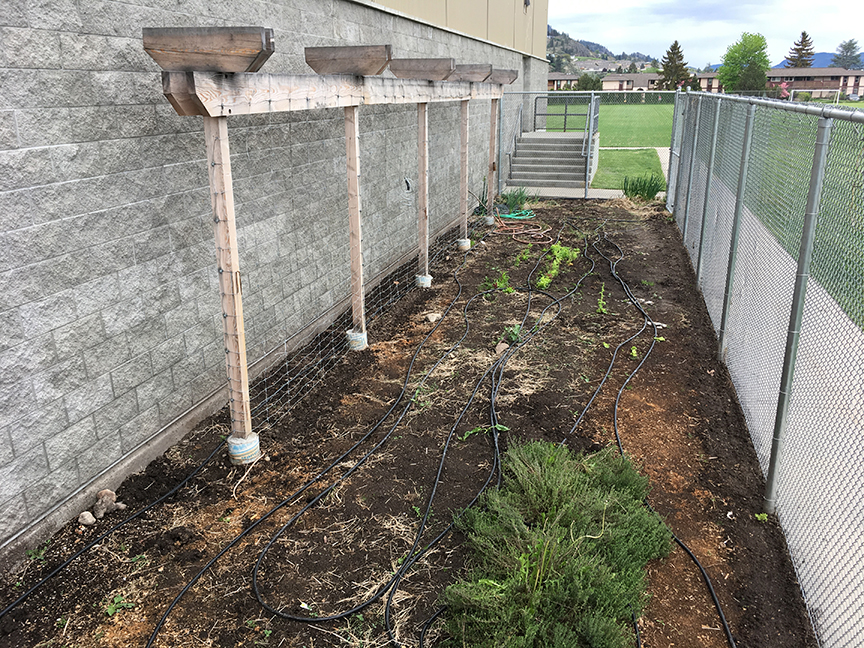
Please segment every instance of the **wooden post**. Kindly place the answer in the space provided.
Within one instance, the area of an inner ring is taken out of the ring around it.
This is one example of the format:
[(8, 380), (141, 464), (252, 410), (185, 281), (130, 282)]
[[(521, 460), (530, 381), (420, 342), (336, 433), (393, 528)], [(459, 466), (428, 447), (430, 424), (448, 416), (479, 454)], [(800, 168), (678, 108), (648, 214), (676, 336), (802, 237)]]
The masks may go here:
[(247, 439), (252, 436), (252, 431), (245, 338), (242, 304), (242, 288), (240, 275), (227, 124), (227, 117), (205, 117), (204, 123), (219, 282), (223, 321), (224, 343), (228, 381), (232, 427), (232, 436), (239, 439)]
[[(428, 213), (428, 103), (418, 103), (418, 193), (419, 215), (418, 219), (419, 235), (419, 248), (418, 271), (419, 276), (425, 278), (429, 276), (428, 248), (429, 242)], [(423, 280), (418, 279), (422, 286)]]
[(344, 109), (345, 119), (349, 216), (349, 234), (353, 330), (354, 334), (364, 337), (361, 348), (365, 348), (365, 315), (361, 234), (360, 170), (359, 155), (359, 114), (358, 106), (350, 106)]
[(468, 239), (468, 212), (469, 206), (468, 169), (469, 133), (469, 101), (464, 99), (461, 103), (461, 116), (460, 141), (461, 145), (460, 158), (460, 211), (461, 215), (460, 230), (460, 235), (462, 239)]
[(487, 185), (487, 217), (494, 216), (494, 201), (496, 190), (496, 167), (498, 114), (499, 99), (493, 98), (491, 102), (490, 129), (489, 152), (488, 180)]

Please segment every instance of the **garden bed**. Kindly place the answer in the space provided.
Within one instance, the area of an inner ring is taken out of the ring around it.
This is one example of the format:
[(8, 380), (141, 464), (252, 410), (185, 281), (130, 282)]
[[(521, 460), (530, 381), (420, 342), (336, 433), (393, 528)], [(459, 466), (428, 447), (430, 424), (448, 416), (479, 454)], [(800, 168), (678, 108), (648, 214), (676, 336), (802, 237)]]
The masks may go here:
[[(604, 376), (617, 346), (641, 330), (644, 321), (593, 246), (563, 265), (545, 291), (559, 301), (524, 290), (528, 276), (548, 244), (529, 245), (481, 227), (457, 285), (452, 275), (463, 254), (450, 251), (451, 270), (434, 276), (431, 290), (414, 290), (377, 319), (369, 331), (370, 348), (347, 355), (305, 399), (260, 439), (265, 457), (250, 468), (229, 466), (223, 449), (176, 494), (105, 539), (0, 620), (0, 647), (145, 646), (172, 600), (237, 534), (253, 529), (199, 578), (171, 611), (153, 646), (387, 646), (381, 601), (339, 622), (306, 623), (281, 619), (260, 606), (252, 592), (252, 571), (262, 550), (281, 527), (328, 486), (335, 485), (275, 541), (259, 568), (259, 593), (269, 605), (292, 615), (318, 619), (353, 607), (381, 588), (404, 563), (427, 507), (446, 440), (451, 439), (420, 547), (438, 535), (475, 496), (494, 469), (493, 426), (503, 451), (515, 440), (564, 441), (573, 451), (596, 450), (615, 443), (615, 398), (630, 374), (646, 360), (621, 394), (616, 416), (623, 450), (651, 481), (650, 503), (707, 569), (738, 645), (766, 648), (816, 647), (779, 526), (774, 519), (760, 521), (763, 481), (729, 377), (717, 359), (715, 337), (678, 232), (661, 205), (636, 208), (628, 203), (564, 202), (536, 207), (536, 216), (565, 247), (581, 248), (604, 232), (624, 253), (617, 270), (660, 330), (649, 327), (621, 349), (609, 377), (578, 426), (573, 428)], [(726, 638), (702, 577), (686, 553), (676, 547), (668, 557), (648, 563), (650, 603), (639, 621), (642, 646), (727, 646)], [(462, 535), (452, 532), (423, 555), (406, 574), (392, 600), (391, 625), (404, 645), (417, 645), (421, 625), (437, 610), (441, 592), (458, 578), (469, 559)], [(135, 511), (170, 490), (207, 457), (230, 430), (225, 412), (202, 424), (180, 444), (120, 487), (117, 497)], [(35, 549), (24, 572), (6, 576), (3, 599), (7, 604), (123, 516), (116, 511), (91, 528), (71, 522), (45, 546)], [(399, 399), (411, 366), (404, 398), (364, 444), (298, 498), (259, 523), (264, 516), (364, 437)], [(497, 426), (491, 420), (488, 378), (469, 406), (468, 399), (489, 367), (512, 350), (501, 371), (495, 406)], [(349, 478), (335, 483), (375, 442), (383, 444)], [(442, 621), (430, 626), (426, 645), (445, 640)], [(618, 254), (609, 242), (598, 245), (607, 256)], [(410, 400), (412, 405), (397, 426), (396, 418)]]

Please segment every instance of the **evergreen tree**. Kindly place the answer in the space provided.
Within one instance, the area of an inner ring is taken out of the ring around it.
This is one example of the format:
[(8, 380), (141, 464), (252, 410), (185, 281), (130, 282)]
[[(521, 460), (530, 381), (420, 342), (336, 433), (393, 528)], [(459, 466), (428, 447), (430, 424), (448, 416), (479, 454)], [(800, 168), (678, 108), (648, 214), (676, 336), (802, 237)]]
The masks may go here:
[(628, 68), (627, 72), (630, 73), (637, 73), (638, 69), (635, 63), (636, 62), (631, 62), (629, 67)]
[(583, 73), (576, 82), (576, 90), (583, 91), (597, 91), (602, 90), (602, 79), (596, 75), (588, 73)]
[(744, 32), (739, 41), (728, 47), (721, 65), (717, 71), (717, 79), (727, 92), (738, 92), (746, 90), (764, 90), (767, 82), (767, 72), (770, 68), (770, 61), (767, 54), (767, 42), (762, 34), (755, 34)]
[(659, 84), (659, 89), (673, 90), (677, 89), (680, 83), (689, 79), (690, 75), (687, 68), (687, 64), (683, 59), (683, 54), (677, 40), (669, 48), (661, 61), (662, 69)]
[(831, 66), (852, 70), (860, 70), (864, 68), (856, 39), (851, 39), (846, 41), (841, 42), (837, 49), (837, 53), (832, 57)]
[(814, 50), (813, 43), (806, 31), (802, 31), (800, 40), (795, 42), (793, 47), (789, 52), (785, 66), (788, 68), (807, 68), (812, 67), (814, 59)]

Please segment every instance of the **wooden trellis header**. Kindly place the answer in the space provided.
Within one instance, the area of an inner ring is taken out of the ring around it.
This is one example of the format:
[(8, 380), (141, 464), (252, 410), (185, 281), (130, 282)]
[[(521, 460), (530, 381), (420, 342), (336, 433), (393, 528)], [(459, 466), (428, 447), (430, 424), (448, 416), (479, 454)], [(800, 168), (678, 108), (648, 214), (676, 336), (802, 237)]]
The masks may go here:
[[(503, 92), (502, 84), (512, 83), (518, 74), (512, 70), (494, 70), (491, 65), (456, 65), (453, 59), (393, 59), (391, 45), (305, 49), (306, 61), (317, 74), (309, 75), (255, 73), (274, 50), (272, 30), (260, 27), (192, 29), (144, 29), (144, 48), (162, 68), (163, 93), (180, 116), (203, 116), (224, 327), (223, 331), (232, 423), (229, 451), (233, 463), (248, 463), (260, 457), (258, 438), (252, 431), (242, 301), (227, 122), (229, 116), (343, 107), (345, 114), (352, 310), (354, 329), (348, 332), (349, 340), (360, 342), (357, 348), (366, 347), (362, 260), (358, 109), (362, 105), (418, 105), (418, 219), (419, 265), (418, 286), (431, 285), (428, 267), (428, 103), (460, 101), (461, 174), (460, 179), (461, 247), (467, 243), (468, 189), (468, 107), (471, 99), (491, 99), (488, 187), (494, 186), (498, 102)], [(377, 77), (389, 66), (396, 78)], [(489, 190), (490, 207), (495, 193)]]
[(455, 82), (344, 75), (296, 75), (256, 73), (236, 74), (190, 71), (163, 71), (163, 92), (179, 115), (202, 115), (214, 117), (354, 106), (386, 104), (390, 105), (447, 102), (476, 99), (500, 99), (502, 92), (501, 84), (461, 81)]

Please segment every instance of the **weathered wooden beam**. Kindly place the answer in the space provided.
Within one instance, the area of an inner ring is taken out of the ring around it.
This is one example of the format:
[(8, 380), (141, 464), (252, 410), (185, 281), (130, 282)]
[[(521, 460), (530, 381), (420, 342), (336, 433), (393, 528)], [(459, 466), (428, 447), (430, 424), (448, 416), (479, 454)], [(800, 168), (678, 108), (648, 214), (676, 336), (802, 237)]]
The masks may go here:
[(481, 82), (486, 81), (493, 71), (491, 64), (463, 64), (455, 66), (455, 71), (448, 77), (447, 81), (458, 81)]
[(493, 84), (501, 84), (505, 85), (512, 84), (518, 77), (518, 70), (498, 69), (494, 69), (486, 81)]
[(492, 99), (490, 111), (489, 159), (487, 181), (487, 207), (486, 216), (494, 216), (494, 202), (496, 191), (496, 174), (497, 140), (499, 101), (498, 99)]
[(398, 79), (418, 79), (430, 81), (442, 81), (448, 79), (455, 70), (455, 60), (451, 58), (407, 58), (403, 59), (392, 59), (390, 63), (390, 70)]
[(468, 200), (469, 196), (468, 177), (469, 137), (469, 100), (462, 100), (460, 108), (460, 236), (463, 240), (468, 238)]
[(199, 28), (142, 28), (144, 50), (165, 70), (178, 71), (213, 71), (226, 73), (257, 72), (275, 50), (273, 29), (261, 27), (203, 27)]
[(408, 104), (499, 98), (502, 94), (502, 86), (486, 83), (454, 82), (431, 82), (419, 80), (343, 75), (325, 75), (239, 74), (227, 75), (209, 72), (167, 72), (163, 73), (163, 87), (170, 102), (181, 115), (208, 115), (212, 117), (342, 107), (355, 105)]
[(310, 47), (305, 48), (305, 56), (306, 62), (317, 74), (326, 75), (332, 74), (370, 76), (379, 75), (386, 69), (392, 58), (392, 48), (390, 44), (373, 46)]
[(347, 170), (349, 215), (349, 250), (351, 274), (351, 297), (353, 330), (355, 334), (365, 335), (365, 304), (363, 280), (361, 217), (359, 141), (359, 111), (357, 105), (344, 108), (345, 120)]
[(229, 393), (232, 433), (236, 439), (247, 439), (253, 435), (249, 397), (249, 386), (242, 304), (242, 289), (241, 285), (228, 136), (227, 119), (205, 117), (204, 124), (217, 259), (217, 268), (222, 310), (223, 334)]

